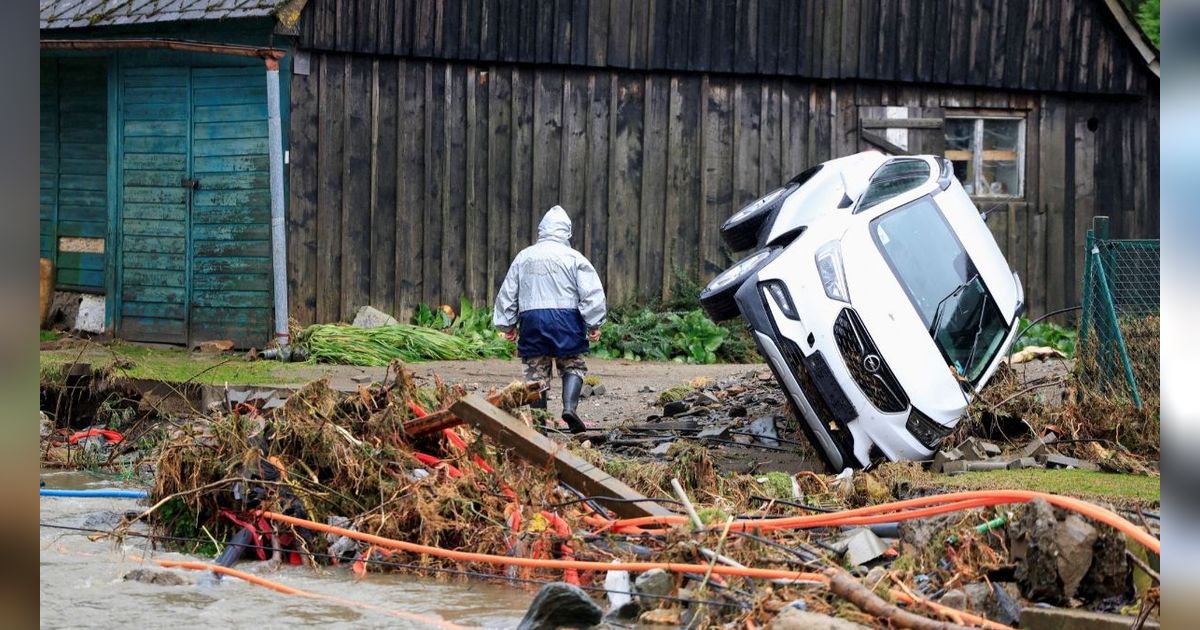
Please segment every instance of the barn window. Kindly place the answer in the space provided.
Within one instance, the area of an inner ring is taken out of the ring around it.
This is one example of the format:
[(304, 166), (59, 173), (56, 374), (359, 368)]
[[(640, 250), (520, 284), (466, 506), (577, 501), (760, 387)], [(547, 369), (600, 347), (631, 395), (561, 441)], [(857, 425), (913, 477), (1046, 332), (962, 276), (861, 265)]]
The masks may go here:
[(1025, 123), (1024, 118), (988, 117), (953, 117), (947, 116), (945, 120), (945, 157), (953, 163), (956, 176), (968, 194), (974, 197), (996, 197), (1007, 198), (1022, 197), (1024, 193)]

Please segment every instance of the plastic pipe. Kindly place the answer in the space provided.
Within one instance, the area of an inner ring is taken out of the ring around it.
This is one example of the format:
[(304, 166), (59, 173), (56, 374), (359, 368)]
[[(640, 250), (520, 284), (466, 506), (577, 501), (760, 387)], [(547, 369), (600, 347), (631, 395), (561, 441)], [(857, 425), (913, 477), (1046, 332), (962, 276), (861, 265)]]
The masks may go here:
[(148, 491), (142, 490), (98, 489), (86, 489), (78, 490), (58, 489), (40, 488), (40, 496), (59, 497), (94, 498), (145, 498), (149, 496)]

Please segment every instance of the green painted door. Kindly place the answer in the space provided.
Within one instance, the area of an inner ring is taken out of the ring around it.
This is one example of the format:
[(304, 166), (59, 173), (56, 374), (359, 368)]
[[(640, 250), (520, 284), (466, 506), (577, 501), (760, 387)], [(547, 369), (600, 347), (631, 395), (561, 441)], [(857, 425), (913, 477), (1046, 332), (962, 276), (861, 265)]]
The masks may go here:
[(124, 68), (120, 82), (122, 115), (120, 303), (118, 333), (130, 340), (183, 344), (188, 342), (188, 240), (189, 190), (181, 184), (189, 175), (190, 77), (186, 68), (168, 66)]
[(272, 306), (269, 170), (265, 72), (261, 64), (250, 67), (193, 68), (192, 75), (192, 176), (199, 186), (192, 194), (191, 219), (191, 341), (231, 339), (240, 347), (262, 346), (270, 339)]
[(238, 347), (261, 346), (269, 339), (271, 324), (270, 209), (264, 72), (260, 67), (125, 67), (122, 78), (123, 142), (122, 298), (119, 333), (129, 339), (193, 345), (206, 340), (231, 339)]
[(107, 72), (104, 60), (80, 58), (46, 58), (41, 62), (40, 255), (54, 261), (56, 272), (56, 287), (65, 290), (101, 293), (105, 291), (105, 264), (108, 217), (107, 181)]

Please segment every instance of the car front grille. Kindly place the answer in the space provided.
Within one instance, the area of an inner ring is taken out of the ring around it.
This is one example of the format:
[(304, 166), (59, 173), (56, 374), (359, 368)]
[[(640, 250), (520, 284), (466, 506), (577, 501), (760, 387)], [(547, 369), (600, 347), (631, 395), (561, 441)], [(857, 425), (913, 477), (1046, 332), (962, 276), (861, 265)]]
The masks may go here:
[(883, 360), (857, 314), (854, 310), (847, 308), (841, 311), (834, 324), (834, 334), (837, 345), (853, 378), (870, 402), (883, 413), (900, 413), (908, 408), (909, 400), (889, 367)]

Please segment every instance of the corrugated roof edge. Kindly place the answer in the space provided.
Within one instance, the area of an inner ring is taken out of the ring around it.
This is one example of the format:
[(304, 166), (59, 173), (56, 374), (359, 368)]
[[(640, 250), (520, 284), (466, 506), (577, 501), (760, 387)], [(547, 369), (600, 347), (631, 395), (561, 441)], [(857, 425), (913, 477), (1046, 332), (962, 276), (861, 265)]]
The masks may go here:
[[(187, 10), (179, 12), (162, 12), (146, 15), (137, 15), (121, 14), (120, 6), (94, 11), (89, 15), (54, 16), (39, 20), (40, 30), (45, 31), (62, 30), (104, 26), (131, 25), (189, 21), (209, 21), (274, 16), (283, 27), (290, 29), (294, 27), (308, 0), (279, 0), (271, 6), (252, 7), (236, 6), (221, 9)], [(52, 7), (48, 6), (43, 15), (52, 11)]]

